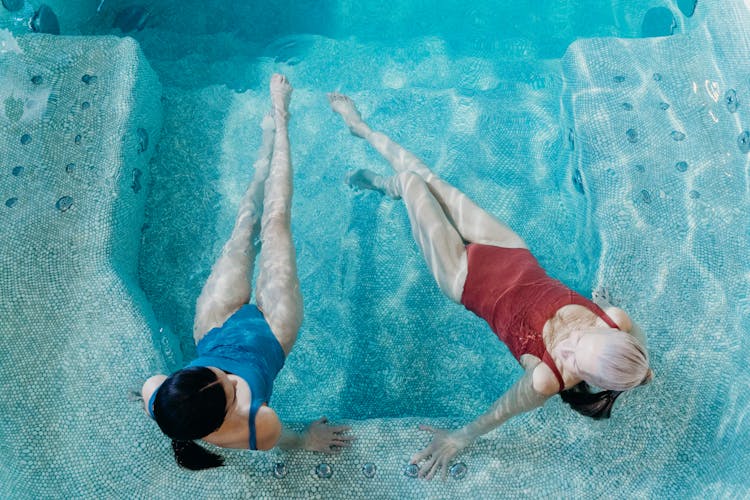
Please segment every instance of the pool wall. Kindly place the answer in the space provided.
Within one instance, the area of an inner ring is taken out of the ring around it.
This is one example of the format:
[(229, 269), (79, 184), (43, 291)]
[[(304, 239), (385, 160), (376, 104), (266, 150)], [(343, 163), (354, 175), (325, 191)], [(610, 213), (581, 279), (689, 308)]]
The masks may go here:
[[(594, 38), (574, 41), (560, 60), (524, 60), (525, 43), (504, 60), (469, 56), (444, 39), (424, 36), (395, 47), (370, 41), (292, 35), (269, 46), (249, 45), (246, 67), (235, 61), (201, 65), (203, 54), (190, 52), (189, 43), (164, 34), (140, 40), (145, 52), (185, 49), (180, 59), (148, 61), (132, 38), (18, 36), (22, 54), (0, 53), (0, 119), (1, 335), (0, 365), (6, 385), (0, 394), (0, 496), (14, 498), (106, 497), (117, 498), (479, 498), (527, 496), (747, 497), (749, 376), (745, 370), (750, 326), (748, 288), (748, 158), (742, 133), (749, 127), (750, 75), (746, 69), (748, 8), (744, 2), (706, 2), (677, 36), (655, 39)], [(372, 125), (391, 134), (524, 236), (550, 272), (583, 292), (604, 287), (646, 330), (656, 378), (653, 384), (622, 396), (610, 421), (595, 422), (576, 415), (558, 401), (515, 419), (479, 440), (456, 459), (469, 469), (465, 478), (425, 483), (404, 475), (406, 460), (428, 440), (418, 423), (457, 428), (490, 404), (522, 371), (482, 323), (440, 296), (411, 241), (404, 207), (374, 194), (352, 193), (341, 181), (347, 167), (389, 170), (376, 154), (347, 134), (325, 103), (324, 89), (350, 92)], [(353, 426), (358, 440), (352, 449), (334, 457), (297, 452), (254, 453), (222, 450), (227, 466), (195, 474), (176, 467), (168, 443), (130, 394), (149, 374), (175, 368), (191, 353), (190, 324), (194, 300), (230, 226), (260, 138), (258, 125), (267, 109), (266, 81), (273, 71), (284, 71), (295, 85), (290, 129), (295, 167), (294, 227), (307, 315), (300, 339), (277, 382), (272, 407), (296, 426), (324, 414)], [(205, 54), (221, 54), (227, 35), (207, 34)], [(320, 463), (331, 464), (333, 477), (322, 480), (313, 472)], [(364, 477), (363, 465), (375, 464), (375, 477)], [(276, 463), (285, 464), (284, 478), (273, 477)], [(230, 79), (220, 71), (234, 64), (239, 67)]]

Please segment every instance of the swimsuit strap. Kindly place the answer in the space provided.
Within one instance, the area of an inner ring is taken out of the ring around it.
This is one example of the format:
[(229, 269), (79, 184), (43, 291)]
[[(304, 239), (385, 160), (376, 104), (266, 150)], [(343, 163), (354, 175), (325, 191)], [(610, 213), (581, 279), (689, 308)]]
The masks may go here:
[(152, 419), (155, 419), (153, 407), (156, 395), (160, 387), (159, 385), (152, 393), (150, 397), (147, 405), (147, 409), (149, 414)]
[(542, 362), (546, 364), (552, 371), (558, 382), (559, 386), (559, 391), (557, 392), (564, 390), (565, 386), (563, 378), (554, 361), (548, 351), (546, 349), (542, 358)]
[(580, 295), (574, 294), (570, 299), (569, 304), (573, 304), (580, 305), (585, 307), (595, 314), (607, 324), (611, 328), (619, 330), (620, 328), (609, 316), (600, 306), (593, 302)]
[(601, 307), (594, 303), (593, 302), (594, 309), (593, 307), (593, 312), (600, 318), (609, 326), (614, 329), (619, 330), (620, 328), (606, 313)]
[(250, 410), (249, 423), (249, 445), (251, 450), (257, 450), (257, 438), (256, 434), (255, 420), (257, 413), (259, 409), (264, 403), (261, 399), (252, 401)]
[[(592, 311), (610, 327), (619, 331), (619, 326), (610, 318), (602, 308), (595, 303), (581, 296), (574, 294), (571, 298), (569, 304), (581, 305)], [(542, 360), (551, 369), (557, 380), (561, 391), (565, 388), (564, 380), (554, 361), (546, 348)]]

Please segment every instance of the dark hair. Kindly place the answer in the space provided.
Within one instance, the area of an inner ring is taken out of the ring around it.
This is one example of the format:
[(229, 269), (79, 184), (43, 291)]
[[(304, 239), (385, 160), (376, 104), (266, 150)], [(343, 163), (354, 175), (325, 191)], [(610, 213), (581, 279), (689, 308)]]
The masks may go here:
[(226, 398), (224, 390), (215, 373), (207, 367), (189, 367), (171, 374), (157, 390), (153, 405), (154, 417), (162, 432), (172, 439), (172, 446), (177, 463), (182, 467), (193, 470), (199, 470), (221, 466), (224, 458), (203, 448), (193, 441), (211, 433), (220, 427), (225, 417)]
[(564, 390), (559, 393), (563, 401), (571, 406), (571, 408), (581, 414), (597, 420), (610, 418), (613, 404), (622, 391), (606, 390), (596, 392), (592, 392), (590, 387), (584, 380), (570, 389)]

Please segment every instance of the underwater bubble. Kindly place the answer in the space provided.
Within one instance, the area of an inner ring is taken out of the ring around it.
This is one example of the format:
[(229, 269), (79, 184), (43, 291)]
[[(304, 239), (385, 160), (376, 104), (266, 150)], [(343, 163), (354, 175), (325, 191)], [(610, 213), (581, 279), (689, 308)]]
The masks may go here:
[(81, 103), (81, 108), (82, 110), (86, 110), (90, 108), (90, 103), (87, 101), (85, 101)]
[(675, 169), (680, 172), (686, 172), (688, 168), (688, 163), (685, 161), (680, 161), (675, 164)]
[(655, 37), (668, 36), (673, 34), (677, 24), (675, 17), (671, 10), (665, 7), (655, 7), (648, 10), (645, 15), (642, 24), (641, 32), (643, 37)]
[(272, 473), (274, 477), (279, 479), (283, 478), (287, 475), (288, 471), (285, 464), (281, 462), (278, 462), (273, 465)]
[(746, 153), (750, 152), (750, 131), (745, 130), (737, 137), (737, 143), (739, 148), (742, 153)]
[(28, 144), (32, 141), (32, 137), (30, 134), (26, 133), (22, 135), (20, 139), (20, 143), (23, 145), (27, 145)]
[(649, 204), (651, 203), (652, 199), (651, 195), (648, 190), (642, 190), (641, 193), (641, 198), (644, 203)]
[(141, 189), (140, 176), (141, 178), (142, 173), (140, 169), (134, 167), (133, 172), (133, 178), (131, 186), (132, 190), (136, 193), (138, 193)]
[(695, 190), (691, 190), (688, 194), (691, 199), (697, 199), (701, 196), (699, 192)]
[(665, 102), (661, 102), (659, 105), (659, 107), (661, 110), (665, 110), (669, 109), (670, 105), (669, 104)]
[(139, 154), (146, 151), (148, 148), (149, 143), (149, 139), (148, 134), (146, 130), (142, 128), (137, 128), (138, 142), (138, 152)]
[(333, 474), (333, 469), (329, 464), (325, 463), (321, 463), (316, 467), (315, 472), (316, 476), (323, 479), (329, 479)]
[(45, 4), (42, 4), (34, 14), (29, 23), (29, 25), (34, 32), (51, 34), (56, 35), (60, 35), (60, 28), (58, 19), (53, 10)]
[(62, 212), (69, 210), (73, 203), (73, 198), (69, 196), (62, 196), (56, 203), (56, 208)]
[(2, 0), (2, 5), (9, 11), (13, 12), (21, 9), (24, 5), (24, 0)]
[(736, 112), (739, 106), (739, 101), (737, 97), (735, 89), (730, 89), (725, 93), (724, 100), (726, 105), (729, 111), (732, 113)]
[(625, 102), (621, 105), (623, 109), (627, 111), (631, 111), (633, 108), (632, 104), (628, 103), (629, 102)]
[(653, 80), (656, 81), (661, 81), (662, 79), (662, 75), (659, 73), (654, 73), (652, 77)]
[(71, 162), (66, 165), (65, 170), (67, 173), (71, 173), (75, 170), (76, 166), (76, 164)]
[(365, 463), (362, 467), (362, 472), (364, 476), (368, 478), (372, 478), (375, 476), (377, 469), (376, 465), (373, 463)]
[(462, 479), (466, 476), (468, 469), (465, 463), (460, 462), (450, 466), (449, 473), (452, 478), (458, 480)]
[(670, 134), (671, 138), (676, 141), (681, 141), (685, 139), (685, 134), (679, 131), (673, 130)]
[(621, 83), (625, 81), (626, 79), (626, 77), (622, 75), (618, 75), (613, 77), (613, 81), (617, 83)]
[(631, 143), (637, 143), (638, 141), (638, 134), (636, 130), (631, 128), (626, 131), (627, 140)]
[(141, 5), (134, 5), (127, 7), (118, 12), (113, 23), (113, 27), (119, 28), (124, 33), (135, 31), (140, 31), (144, 29), (149, 18), (150, 14), (146, 7)]
[(12, 207), (17, 203), (18, 199), (19, 198), (13, 197), (6, 200), (5, 204), (8, 208)]
[(82, 136), (79, 134), (75, 136), (74, 141), (76, 145), (80, 145), (82, 141)]
[(583, 186), (582, 175), (580, 170), (576, 169), (574, 173), (572, 181), (576, 190), (582, 194), (585, 194), (585, 190)]
[(85, 74), (81, 77), (81, 81), (87, 85), (95, 84), (97, 81), (97, 77), (93, 75)]
[(42, 82), (43, 84), (43, 77), (40, 75), (36, 75), (31, 78), (31, 82), (35, 85), (40, 85)]
[(24, 170), (24, 167), (22, 166), (15, 166), (12, 170), (12, 175), (14, 176), (18, 176), (22, 174)]
[(408, 464), (404, 469), (404, 475), (411, 478), (415, 478), (417, 477), (419, 473), (419, 469), (418, 465), (414, 464)]

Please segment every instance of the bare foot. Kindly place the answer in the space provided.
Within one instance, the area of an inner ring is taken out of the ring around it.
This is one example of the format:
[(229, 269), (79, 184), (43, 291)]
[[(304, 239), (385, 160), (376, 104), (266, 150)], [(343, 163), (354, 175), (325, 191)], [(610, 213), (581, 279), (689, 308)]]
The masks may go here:
[(385, 178), (368, 169), (359, 169), (351, 171), (347, 174), (346, 181), (352, 188), (373, 190), (390, 196), (385, 186)]
[(361, 114), (357, 109), (353, 101), (345, 95), (333, 92), (328, 94), (328, 99), (333, 110), (341, 116), (353, 135), (364, 139), (372, 131), (361, 118)]
[(285, 119), (288, 115), (288, 108), (292, 91), (293, 90), (287, 78), (280, 74), (275, 74), (271, 76), (270, 87), (270, 91), (273, 108), (276, 117), (281, 117)]

